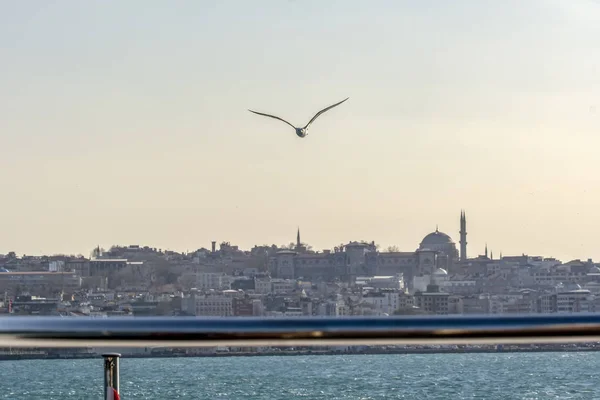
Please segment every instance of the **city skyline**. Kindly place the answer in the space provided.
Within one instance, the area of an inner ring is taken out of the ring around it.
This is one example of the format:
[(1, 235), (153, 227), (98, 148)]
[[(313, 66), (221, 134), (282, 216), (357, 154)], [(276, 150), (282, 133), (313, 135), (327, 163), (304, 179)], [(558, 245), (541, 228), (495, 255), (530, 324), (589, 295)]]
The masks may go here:
[[(562, 260), (600, 258), (595, 229), (600, 225), (600, 183), (595, 150), (600, 144), (599, 66), (600, 4), (590, 1), (534, 0), (530, 1), (380, 2), (374, 4), (353, 0), (286, 2), (266, 0), (257, 4), (234, 0), (221, 2), (104, 2), (7, 3), (0, 6), (0, 43), (5, 61), (0, 66), (0, 180), (4, 192), (0, 208), (0, 253), (14, 251), (19, 254), (84, 253), (97, 245), (137, 243), (180, 251), (190, 250), (214, 240), (225, 240), (247, 249), (256, 243), (280, 244), (291, 241), (299, 224), (307, 241), (317, 248), (330, 248), (344, 241), (364, 239), (409, 250), (437, 225), (458, 243), (458, 209), (468, 210), (470, 255), (482, 253), (486, 242), (495, 253), (548, 255)], [(298, 124), (318, 108), (349, 96), (351, 101), (320, 117), (305, 140), (290, 134), (284, 124), (268, 123), (246, 109), (268, 110)]]
[[(39, 254), (22, 254), (27, 256), (78, 255), (87, 257), (87, 253), (92, 253), (97, 249), (109, 250), (112, 246), (143, 246), (158, 249), (162, 251), (171, 251), (183, 254), (189, 254), (202, 248), (214, 250), (216, 244), (226, 243), (236, 246), (243, 251), (248, 251), (255, 246), (276, 246), (282, 249), (294, 244), (296, 250), (306, 251), (306, 245), (310, 246), (308, 251), (319, 253), (326, 251), (331, 251), (347, 244), (358, 243), (375, 244), (379, 252), (411, 252), (422, 247), (423, 242), (412, 248), (408, 247), (404, 248), (395, 244), (383, 245), (375, 240), (355, 239), (340, 241), (329, 247), (316, 247), (308, 241), (301, 240), (301, 230), (299, 225), (296, 232), (295, 241), (283, 241), (279, 243), (257, 243), (247, 246), (241, 246), (237, 243), (226, 239), (222, 240), (211, 240), (209, 245), (201, 245), (195, 248), (183, 250), (151, 245), (144, 243), (113, 243), (109, 245), (97, 245), (89, 252), (66, 252)], [(467, 214), (465, 210), (461, 210), (459, 223), (458, 240), (443, 230), (436, 224), (435, 230), (429, 232), (424, 236), (426, 241), (428, 236), (440, 234), (444, 236), (449, 236), (453, 247), (455, 247), (457, 252), (456, 261), (464, 262), (470, 259), (475, 259), (481, 256), (493, 259), (501, 259), (503, 255), (514, 256), (526, 255), (532, 257), (541, 257), (549, 259), (555, 259), (565, 262), (576, 260), (588, 260), (590, 257), (579, 257), (564, 259), (545, 254), (538, 254), (526, 252), (503, 254), (502, 250), (496, 252), (497, 257), (493, 258), (494, 248), (490, 248), (486, 241), (483, 250), (469, 248), (467, 238), (468, 232)], [(18, 257), (20, 252), (11, 251)]]

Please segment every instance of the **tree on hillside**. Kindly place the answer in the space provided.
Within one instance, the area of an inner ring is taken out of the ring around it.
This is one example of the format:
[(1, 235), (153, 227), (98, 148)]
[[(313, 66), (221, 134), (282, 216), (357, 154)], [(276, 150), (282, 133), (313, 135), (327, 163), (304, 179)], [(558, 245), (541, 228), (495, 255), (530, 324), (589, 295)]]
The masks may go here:
[(99, 258), (105, 251), (105, 249), (98, 246), (91, 251), (91, 258)]

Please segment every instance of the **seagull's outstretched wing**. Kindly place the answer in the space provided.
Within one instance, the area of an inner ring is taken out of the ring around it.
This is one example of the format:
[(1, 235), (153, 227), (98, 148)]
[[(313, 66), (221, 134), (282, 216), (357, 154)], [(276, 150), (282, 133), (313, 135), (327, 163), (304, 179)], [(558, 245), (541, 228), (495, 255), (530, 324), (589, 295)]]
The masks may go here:
[(341, 104), (350, 98), (347, 98), (337, 103), (325, 108), (317, 113), (306, 125), (303, 129), (307, 129), (311, 123), (312, 123), (322, 114), (330, 109), (335, 107)]
[(293, 128), (296, 129), (296, 127), (287, 121), (286, 121), (283, 119), (276, 116), (271, 115), (254, 111), (252, 110), (247, 110), (249, 111), (256, 114), (272, 118), (279, 120), (289, 125)]

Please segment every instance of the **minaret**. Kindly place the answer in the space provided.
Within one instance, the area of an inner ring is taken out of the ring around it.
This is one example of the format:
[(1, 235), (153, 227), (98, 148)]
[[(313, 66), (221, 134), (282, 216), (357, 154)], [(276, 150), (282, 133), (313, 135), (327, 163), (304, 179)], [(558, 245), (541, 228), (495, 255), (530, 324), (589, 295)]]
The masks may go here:
[(486, 242), (485, 247), (485, 257), (488, 258), (488, 247)]
[(299, 227), (298, 226), (297, 235), (297, 242), (296, 247), (299, 248), (300, 248), (301, 244), (300, 233)]
[(464, 210), (461, 211), (460, 224), (460, 260), (462, 261), (466, 261), (467, 259), (467, 242), (466, 238), (467, 234), (466, 229), (466, 215)]

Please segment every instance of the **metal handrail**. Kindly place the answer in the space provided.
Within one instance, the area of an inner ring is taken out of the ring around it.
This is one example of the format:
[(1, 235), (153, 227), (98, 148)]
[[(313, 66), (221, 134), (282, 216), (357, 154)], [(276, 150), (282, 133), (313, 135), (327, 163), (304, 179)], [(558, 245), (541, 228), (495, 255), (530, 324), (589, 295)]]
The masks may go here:
[(243, 347), (260, 346), (385, 345), (404, 344), (467, 344), (579, 342), (600, 341), (600, 313), (498, 316), (430, 316), (302, 318), (272, 318), (238, 317), (209, 318), (195, 317), (117, 317), (100, 319), (84, 317), (12, 317), (0, 318), (0, 347), (144, 347), (153, 346), (176, 347), (237, 346)]

